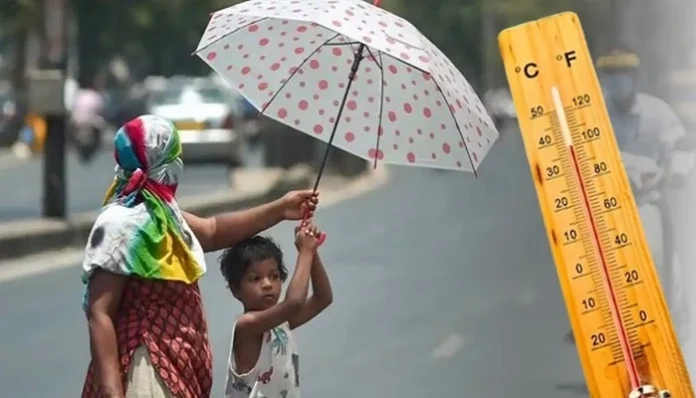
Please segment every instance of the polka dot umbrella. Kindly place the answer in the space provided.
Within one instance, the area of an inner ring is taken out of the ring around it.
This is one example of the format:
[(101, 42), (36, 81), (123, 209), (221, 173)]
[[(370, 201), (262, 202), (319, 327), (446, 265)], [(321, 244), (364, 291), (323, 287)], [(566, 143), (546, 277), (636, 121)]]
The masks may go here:
[[(356, 0), (251, 0), (214, 13), (195, 52), (265, 115), (329, 143), (358, 156), (377, 162), (475, 172), (498, 136), (493, 123), (472, 87), (447, 57), (409, 22), (372, 4)], [(328, 149), (321, 170), (327, 161)]]

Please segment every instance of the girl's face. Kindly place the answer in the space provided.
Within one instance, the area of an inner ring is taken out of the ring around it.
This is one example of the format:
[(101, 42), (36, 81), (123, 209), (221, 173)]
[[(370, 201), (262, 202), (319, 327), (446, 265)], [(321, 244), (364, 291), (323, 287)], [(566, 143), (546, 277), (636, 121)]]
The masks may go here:
[(233, 290), (234, 295), (242, 302), (246, 311), (255, 311), (267, 309), (277, 304), (282, 290), (282, 282), (277, 262), (273, 258), (269, 258), (250, 265), (242, 279), (239, 288)]

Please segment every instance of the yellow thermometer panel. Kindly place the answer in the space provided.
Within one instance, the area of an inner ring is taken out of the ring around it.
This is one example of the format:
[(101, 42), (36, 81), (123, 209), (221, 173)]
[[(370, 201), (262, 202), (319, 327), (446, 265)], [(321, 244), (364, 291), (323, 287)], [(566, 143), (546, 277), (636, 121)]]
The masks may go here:
[(594, 398), (651, 397), (694, 398), (691, 383), (666, 305), (628, 180), (623, 165), (578, 15), (563, 13), (507, 29), (499, 34), (499, 44), (542, 214), (589, 392)]

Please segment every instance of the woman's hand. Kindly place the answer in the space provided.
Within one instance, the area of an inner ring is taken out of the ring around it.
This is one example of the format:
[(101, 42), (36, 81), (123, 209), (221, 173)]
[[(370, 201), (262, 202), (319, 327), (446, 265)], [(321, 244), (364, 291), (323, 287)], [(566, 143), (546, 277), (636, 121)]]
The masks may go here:
[(291, 191), (278, 200), (278, 205), (281, 211), (282, 216), (284, 220), (300, 220), (304, 218), (312, 218), (315, 210), (319, 201), (318, 198), (319, 192), (315, 192), (311, 190), (303, 190), (299, 191)]

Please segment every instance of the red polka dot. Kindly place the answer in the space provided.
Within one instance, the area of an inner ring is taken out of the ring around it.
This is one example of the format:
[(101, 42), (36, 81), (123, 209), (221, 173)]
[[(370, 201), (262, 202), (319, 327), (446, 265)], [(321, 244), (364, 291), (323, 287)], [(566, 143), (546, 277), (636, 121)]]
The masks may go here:
[(472, 157), (475, 162), (478, 162), (478, 157), (476, 153), (474, 152), (472, 152)]
[(302, 110), (306, 110), (308, 107), (308, 102), (304, 100), (301, 100), (298, 104), (299, 109)]
[(371, 38), (367, 36), (363, 36), (363, 38), (362, 38), (365, 43), (371, 43), (372, 41), (372, 39)]
[(319, 68), (320, 64), (317, 60), (312, 60), (309, 65), (310, 65), (311, 68), (315, 70)]
[(457, 167), (461, 168), (462, 167), (462, 163), (461, 161), (457, 161), (456, 163)]
[(398, 144), (393, 144), (393, 148), (394, 150), (398, 150)]
[(419, 60), (422, 62), (426, 63), (430, 61), (430, 59), (426, 56), (421, 55), (420, 57), (419, 55)]
[(271, 65), (271, 70), (274, 71), (278, 70), (280, 67), (280, 63), (275, 63)]
[(442, 149), (445, 154), (449, 154), (451, 152), (451, 148), (449, 144), (448, 143), (444, 143), (442, 146)]
[(323, 133), (324, 130), (322, 126), (318, 124), (313, 127), (313, 129), (314, 133), (318, 135)]
[(390, 65), (388, 69), (389, 69), (389, 70), (392, 74), (396, 74), (398, 71), (398, 70), (395, 65)]
[(343, 24), (339, 21), (334, 20), (333, 22), (332, 20), (332, 24), (336, 27), (341, 27), (342, 25)]
[(259, 45), (261, 46), (265, 46), (269, 44), (270, 40), (267, 38), (263, 38), (259, 41)]
[(348, 101), (346, 105), (349, 110), (355, 110), (357, 107), (357, 103), (355, 101), (351, 100), (352, 101)]
[(259, 26), (255, 24), (253, 24), (249, 26), (248, 29), (249, 32), (255, 32), (259, 30)]
[(328, 87), (328, 82), (325, 80), (321, 80), (318, 85), (321, 90), (326, 90)]
[(477, 133), (479, 136), (482, 136), (482, 132), (480, 128), (478, 126), (476, 127)]
[(233, 69), (233, 65), (227, 65), (226, 70), (228, 70), (228, 71), (232, 69)]
[(206, 57), (207, 60), (211, 61), (215, 59), (217, 57), (217, 53), (213, 51), (209, 53), (208, 53)]
[(409, 60), (410, 58), (410, 56), (409, 55), (405, 53), (401, 53), (400, 56), (401, 58), (405, 60)]
[(337, 56), (341, 56), (343, 53), (341, 49), (337, 47), (334, 47), (332, 50), (333, 55)]
[(429, 107), (425, 107), (423, 110), (423, 113), (426, 118), (430, 118), (432, 116), (432, 112)]
[(431, 78), (430, 74), (424, 72), (423, 74), (422, 72), (422, 77), (424, 80), (429, 81)]
[(368, 157), (371, 159), (373, 159), (378, 158), (376, 159), (382, 160), (384, 157), (383, 151), (375, 148), (370, 148), (368, 151)]
[(397, 118), (396, 115), (396, 113), (392, 111), (391, 111), (389, 112), (388, 113), (388, 117), (391, 122), (395, 122)]
[(282, 119), (283, 119), (288, 116), (287, 115), (288, 113), (286, 109), (282, 108), (280, 108), (277, 113), (277, 116)]
[(250, 73), (251, 69), (250, 67), (246, 66), (244, 67), (243, 67), (241, 71), (242, 75), (246, 75)]
[(416, 157), (414, 153), (413, 152), (409, 152), (407, 155), (407, 161), (410, 163), (415, 163), (416, 159)]
[(297, 55), (304, 53), (304, 51), (305, 51), (303, 47), (299, 47), (294, 50), (295, 54), (299, 54)]
[(438, 156), (434, 153), (431, 153), (431, 157), (432, 159), (436, 159), (437, 157)]
[(258, 85), (258, 89), (259, 91), (263, 91), (267, 89), (268, 87), (268, 83), (264, 82), (263, 82)]
[(354, 141), (355, 137), (354, 133), (351, 132), (347, 132), (344, 137), (345, 141), (349, 143)]
[(405, 112), (410, 114), (412, 111), (412, 107), (409, 103), (405, 103), (403, 107)]
[(296, 29), (297, 31), (298, 32), (302, 33), (307, 31), (307, 27), (305, 26), (300, 26)]

